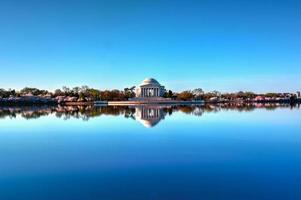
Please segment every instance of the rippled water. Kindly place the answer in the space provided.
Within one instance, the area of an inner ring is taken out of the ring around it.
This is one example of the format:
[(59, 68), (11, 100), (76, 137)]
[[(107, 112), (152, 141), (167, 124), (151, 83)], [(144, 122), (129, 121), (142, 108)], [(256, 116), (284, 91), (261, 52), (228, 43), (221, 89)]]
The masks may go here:
[(160, 106), (118, 107), (0, 107), (0, 199), (106, 199), (186, 199), (301, 199), (301, 110), (299, 106), (268, 104), (238, 105), (222, 104), (220, 105), (192, 106)]

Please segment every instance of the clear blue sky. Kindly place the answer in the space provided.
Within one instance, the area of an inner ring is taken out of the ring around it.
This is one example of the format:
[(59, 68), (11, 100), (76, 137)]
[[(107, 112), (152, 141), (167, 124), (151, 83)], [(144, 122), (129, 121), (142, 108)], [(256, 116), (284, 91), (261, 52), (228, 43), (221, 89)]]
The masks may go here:
[(0, 88), (21, 88), (25, 86), (30, 86), (53, 90), (64, 85), (72, 87), (78, 85), (86, 85), (101, 89), (123, 88), (138, 84), (146, 77), (154, 77), (169, 89), (176, 91), (200, 87), (207, 91), (214, 90), (226, 91), (249, 90), (261, 92), (276, 91), (292, 91), (301, 90), (301, 2), (297, 0), (210, 0), (181, 1), (171, 0), (71, 0), (0, 0)]

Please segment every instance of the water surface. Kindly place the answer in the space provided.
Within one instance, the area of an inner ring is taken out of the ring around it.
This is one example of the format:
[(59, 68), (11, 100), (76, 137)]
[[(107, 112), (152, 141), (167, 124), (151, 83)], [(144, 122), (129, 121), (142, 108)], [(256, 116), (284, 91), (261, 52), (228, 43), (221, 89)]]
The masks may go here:
[(296, 106), (272, 104), (242, 105), (220, 104), (222, 105), (190, 106), (155, 106), (123, 107), (0, 107), (0, 199), (116, 199), (244, 199), (301, 199), (300, 185), (301, 181), (301, 106)]

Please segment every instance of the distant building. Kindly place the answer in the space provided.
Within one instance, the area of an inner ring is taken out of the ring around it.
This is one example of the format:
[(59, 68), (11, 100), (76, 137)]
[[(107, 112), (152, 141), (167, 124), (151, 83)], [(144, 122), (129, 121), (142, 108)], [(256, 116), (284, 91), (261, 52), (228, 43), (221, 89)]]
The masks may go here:
[(299, 99), (301, 96), (301, 95), (300, 91), (297, 91), (296, 94)]
[(165, 91), (165, 87), (161, 85), (160, 84), (158, 81), (152, 78), (148, 78), (144, 80), (143, 81), (137, 88), (136, 86), (136, 97), (142, 98), (146, 98), (161, 97), (164, 95)]

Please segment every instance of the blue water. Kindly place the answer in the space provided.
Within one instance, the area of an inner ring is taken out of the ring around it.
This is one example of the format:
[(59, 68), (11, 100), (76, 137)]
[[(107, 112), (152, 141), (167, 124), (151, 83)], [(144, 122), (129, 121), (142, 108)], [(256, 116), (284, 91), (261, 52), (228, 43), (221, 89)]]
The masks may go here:
[(249, 108), (242, 107), (238, 108), (222, 106), (196, 107), (167, 107), (94, 108), (80, 109), (66, 108), (0, 108), (0, 199), (36, 199), (40, 200), (57, 199), (100, 199), (104, 200), (119, 199), (133, 200), (152, 199), (186, 199), (240, 200), (257, 199), (301, 199), (301, 107), (281, 106), (277, 107), (261, 106)]

